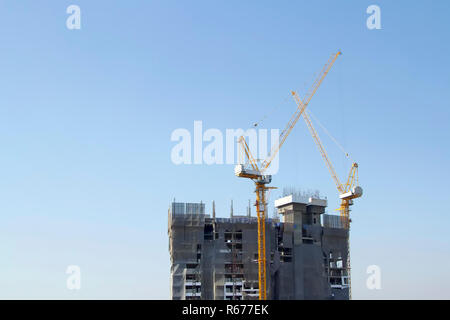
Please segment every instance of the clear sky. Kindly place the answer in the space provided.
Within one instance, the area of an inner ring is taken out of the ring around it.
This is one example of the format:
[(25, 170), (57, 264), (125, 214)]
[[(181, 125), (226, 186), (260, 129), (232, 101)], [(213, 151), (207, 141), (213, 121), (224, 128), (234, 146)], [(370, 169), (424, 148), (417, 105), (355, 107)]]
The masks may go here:
[[(173, 165), (171, 133), (179, 127), (193, 131), (194, 120), (202, 120), (204, 129), (247, 128), (269, 113), (261, 128), (282, 128), (296, 107), (288, 92), (296, 88), (303, 94), (333, 52), (343, 52), (308, 107), (359, 163), (359, 177), (365, 195), (353, 206), (351, 239), (354, 299), (450, 298), (450, 218), (448, 209), (450, 148), (448, 123), (450, 116), (450, 80), (449, 1), (437, 1), (99, 1), (73, 0), (46, 1), (4, 0), (0, 4), (0, 298), (169, 299), (169, 261), (166, 210), (174, 197), (179, 201), (207, 203), (207, 211), (215, 199), (219, 216), (229, 216), (230, 199), (234, 199), (235, 211), (244, 213), (248, 199), (254, 199), (252, 182), (234, 177), (233, 165)], [(317, 189), (329, 199), (329, 213), (338, 207), (337, 191), (303, 122), (298, 123), (281, 151), (279, 172), (274, 176), (272, 186)], [(329, 138), (318, 129), (342, 180), (351, 165)], [(81, 291), (66, 289), (66, 266), (75, 264), (81, 267)], [(66, 29), (67, 7), (73, 3), (81, 7), (81, 30)], [(374, 3), (381, 7), (381, 30), (368, 30), (366, 8)], [(368, 265), (381, 267), (381, 290), (368, 290), (366, 284)], [(280, 194), (280, 190), (271, 192), (271, 203)]]

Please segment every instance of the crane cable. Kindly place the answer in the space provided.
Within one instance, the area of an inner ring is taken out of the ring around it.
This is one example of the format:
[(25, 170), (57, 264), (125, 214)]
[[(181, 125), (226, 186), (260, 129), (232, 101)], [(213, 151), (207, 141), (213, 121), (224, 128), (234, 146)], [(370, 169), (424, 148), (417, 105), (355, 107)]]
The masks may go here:
[[(327, 129), (318, 119), (312, 112), (310, 108), (307, 112), (309, 113), (314, 120), (322, 129), (328, 136), (338, 147), (344, 154), (346, 158), (352, 161), (352, 159), (350, 155), (338, 141)], [(284, 104), (285, 104), (290, 97), (292, 95), (288, 95), (280, 104), (274, 107), (271, 111), (267, 113), (258, 121), (253, 124), (254, 128), (258, 126), (263, 122)], [(280, 134), (283, 134), (284, 130), (283, 132)]]
[[(258, 121), (252, 124), (252, 126), (256, 127), (260, 125), (263, 122), (283, 105), (286, 104), (287, 100), (291, 98), (293, 94), (289, 93), (286, 97), (287, 98), (283, 99), (281, 103), (275, 106), (272, 110), (268, 112)], [(301, 92), (309, 90), (309, 88), (307, 88), (307, 83), (305, 82), (301, 90), (296, 90), (299, 92)], [(313, 75), (313, 79), (315, 79), (318, 73), (317, 70)], [(284, 129), (283, 132), (282, 131), (281, 136), (284, 132)]]
[(329, 137), (338, 147), (344, 154), (347, 159), (352, 160), (351, 156), (349, 154), (337, 140), (337, 139), (333, 137), (330, 133), (325, 127), (325, 126), (321, 124), (321, 123), (317, 118), (311, 111), (312, 110), (307, 110), (308, 113), (314, 120), (324, 131)]

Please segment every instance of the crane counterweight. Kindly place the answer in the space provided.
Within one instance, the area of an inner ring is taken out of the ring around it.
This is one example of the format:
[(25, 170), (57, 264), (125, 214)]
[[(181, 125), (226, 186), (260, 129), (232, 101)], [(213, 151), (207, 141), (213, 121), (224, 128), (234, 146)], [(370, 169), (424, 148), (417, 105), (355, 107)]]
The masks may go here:
[(352, 199), (361, 197), (363, 193), (363, 189), (359, 186), (354, 186), (350, 191), (339, 195), (339, 198), (342, 199)]

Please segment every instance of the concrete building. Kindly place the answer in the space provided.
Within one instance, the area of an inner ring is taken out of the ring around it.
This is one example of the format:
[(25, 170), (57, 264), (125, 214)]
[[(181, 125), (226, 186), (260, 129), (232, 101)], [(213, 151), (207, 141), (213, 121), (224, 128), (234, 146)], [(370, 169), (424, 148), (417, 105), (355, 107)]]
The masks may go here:
[[(230, 299), (249, 300), (258, 299), (257, 230), (256, 217), (250, 217), (250, 209), (245, 216), (235, 216), (231, 208), (230, 218), (218, 218), (215, 213), (214, 202), (211, 214), (205, 214), (205, 205), (201, 203), (179, 203), (173, 202), (169, 209), (169, 223), (168, 228), (171, 265), (171, 299)], [(347, 244), (348, 230), (344, 229), (339, 216), (324, 214), (327, 204), (326, 200), (291, 195), (275, 200), (275, 206), (281, 218), (267, 219), (266, 224), (267, 295), (269, 299), (348, 299), (349, 295), (347, 260)]]

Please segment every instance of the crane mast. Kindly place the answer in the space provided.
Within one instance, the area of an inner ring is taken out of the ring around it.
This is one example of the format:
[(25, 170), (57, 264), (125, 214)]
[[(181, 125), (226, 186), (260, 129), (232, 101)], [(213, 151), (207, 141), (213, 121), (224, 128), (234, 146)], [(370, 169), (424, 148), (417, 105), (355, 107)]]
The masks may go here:
[(248, 161), (248, 165), (238, 164), (235, 168), (235, 176), (251, 179), (255, 184), (256, 204), (258, 232), (258, 272), (259, 294), (259, 300), (267, 300), (266, 252), (265, 224), (267, 209), (267, 202), (266, 193), (268, 189), (273, 189), (273, 187), (268, 187), (272, 179), (272, 176), (264, 173), (266, 171), (284, 143), (292, 130), (305, 110), (311, 99), (326, 76), (334, 63), (341, 53), (340, 51), (332, 55), (321, 71), (308, 92), (303, 103), (298, 103), (299, 99), (295, 91), (291, 92), (297, 102), (298, 107), (290, 119), (285, 128), (281, 133), (279, 139), (279, 143), (273, 147), (267, 159), (263, 161), (258, 165), (258, 163), (253, 156), (245, 140), (243, 135), (238, 140), (245, 155)]

